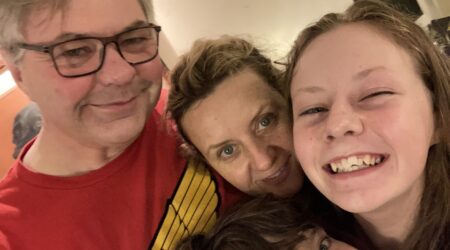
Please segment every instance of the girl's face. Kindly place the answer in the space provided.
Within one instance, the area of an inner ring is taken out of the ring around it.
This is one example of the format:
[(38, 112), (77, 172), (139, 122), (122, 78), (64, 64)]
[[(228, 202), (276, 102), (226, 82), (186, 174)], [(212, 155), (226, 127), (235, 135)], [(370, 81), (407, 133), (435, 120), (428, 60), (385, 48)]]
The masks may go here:
[(318, 37), (308, 46), (299, 60), (292, 80), (291, 91), (293, 106), (293, 129), (295, 152), (306, 174), (317, 188), (330, 200), (345, 210), (355, 213), (362, 213), (374, 211), (411, 197), (419, 197), (423, 189), (424, 170), (429, 147), (433, 143), (434, 127), (431, 97), (416, 69), (411, 56), (375, 28), (366, 24), (348, 24), (336, 28)]
[(301, 188), (303, 181), (303, 172), (294, 156), (291, 127), (289, 122), (286, 102), (279, 93), (274, 90), (257, 74), (253, 70), (246, 69), (226, 79), (218, 85), (210, 95), (194, 104), (185, 114), (181, 121), (181, 125), (189, 138), (214, 169), (233, 185), (242, 191), (252, 195), (270, 193), (280, 197), (292, 196)]

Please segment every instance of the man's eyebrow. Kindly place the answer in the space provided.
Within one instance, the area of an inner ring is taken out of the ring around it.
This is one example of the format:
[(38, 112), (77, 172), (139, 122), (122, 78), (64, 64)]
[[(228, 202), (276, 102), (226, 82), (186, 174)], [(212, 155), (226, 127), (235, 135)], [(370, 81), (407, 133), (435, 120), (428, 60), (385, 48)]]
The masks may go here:
[[(104, 36), (103, 36), (99, 33), (82, 33), (64, 32), (66, 33), (62, 33), (54, 39), (52, 43), (62, 42), (65, 41), (78, 38), (89, 37), (106, 37)], [(120, 31), (115, 34), (117, 34), (134, 28), (143, 27), (149, 24), (147, 21), (137, 20), (132, 23), (128, 25)]]
[(122, 32), (135, 28), (144, 27), (149, 25), (149, 22), (141, 20), (137, 20), (135, 21), (129, 25), (124, 28), (121, 32)]

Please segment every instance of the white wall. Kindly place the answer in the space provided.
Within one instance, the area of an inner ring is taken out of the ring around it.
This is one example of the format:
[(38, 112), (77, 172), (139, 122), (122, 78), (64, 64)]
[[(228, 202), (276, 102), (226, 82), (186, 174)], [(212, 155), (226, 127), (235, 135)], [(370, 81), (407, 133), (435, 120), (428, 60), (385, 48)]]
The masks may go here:
[(171, 69), (176, 62), (178, 56), (188, 51), (194, 40), (203, 37), (219, 36), (223, 34), (240, 35), (252, 39), (258, 46), (264, 48), (272, 59), (279, 59), (286, 54), (299, 31), (307, 25), (321, 17), (325, 13), (342, 11), (351, 4), (353, 0), (153, 0), (157, 23), (162, 26), (163, 32), (161, 39), (161, 56)]
[(15, 86), (15, 83), (9, 71), (5, 70), (5, 63), (2, 57), (0, 55), (0, 97), (6, 93), (10, 90)]
[(448, 16), (450, 16), (450, 1), (448, 0), (417, 0), (418, 3), (423, 13), (423, 14), (417, 21), (417, 23), (423, 27), (426, 27), (431, 21), (432, 20), (442, 18)]
[(16, 86), (15, 82), (10, 72), (8, 71), (4, 71), (6, 72), (0, 73), (0, 97), (5, 94)]

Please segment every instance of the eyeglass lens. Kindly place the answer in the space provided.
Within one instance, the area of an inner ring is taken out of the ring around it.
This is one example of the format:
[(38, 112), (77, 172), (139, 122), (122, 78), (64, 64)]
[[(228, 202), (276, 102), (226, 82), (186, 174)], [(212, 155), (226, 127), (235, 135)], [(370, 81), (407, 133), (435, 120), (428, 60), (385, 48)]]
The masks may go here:
[[(65, 76), (74, 76), (88, 74), (97, 70), (101, 67), (104, 56), (105, 46), (100, 39), (92, 38), (83, 38), (64, 42), (54, 47), (52, 54), (54, 60), (58, 71)], [(156, 30), (152, 26), (133, 30), (123, 33), (118, 37), (117, 42), (119, 52), (126, 61), (131, 64), (139, 64), (151, 60), (156, 56), (158, 48), (158, 35)]]

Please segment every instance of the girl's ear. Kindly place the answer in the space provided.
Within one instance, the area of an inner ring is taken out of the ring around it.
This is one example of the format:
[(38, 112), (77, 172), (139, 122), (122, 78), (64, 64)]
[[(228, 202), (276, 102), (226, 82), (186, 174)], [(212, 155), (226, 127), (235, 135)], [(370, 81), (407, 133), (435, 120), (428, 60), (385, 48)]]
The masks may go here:
[(431, 142), (431, 146), (434, 145), (438, 144), (441, 140), (440, 139), (441, 135), (440, 131), (441, 131), (440, 129), (436, 129), (433, 134)]
[(441, 120), (437, 117), (436, 110), (434, 113), (435, 120), (434, 118), (434, 127), (435, 125), (434, 131), (431, 139), (430, 146), (431, 146), (435, 145), (441, 142), (442, 130), (442, 126), (439, 124), (442, 124), (438, 121)]

